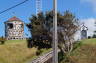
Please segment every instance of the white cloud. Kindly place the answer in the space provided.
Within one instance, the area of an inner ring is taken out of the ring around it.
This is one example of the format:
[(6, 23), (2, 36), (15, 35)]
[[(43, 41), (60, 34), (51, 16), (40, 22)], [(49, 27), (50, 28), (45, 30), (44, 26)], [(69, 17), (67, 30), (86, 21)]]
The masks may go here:
[[(79, 21), (83, 23), (84, 22), (86, 27), (88, 27), (87, 35), (90, 36), (92, 36), (95, 30), (96, 30), (95, 23), (96, 19), (92, 18), (87, 18), (89, 19), (82, 19)], [(81, 38), (80, 36), (80, 34), (81, 36), (80, 31), (78, 31), (75, 36), (75, 40), (77, 40)]]
[(80, 0), (83, 4), (84, 2), (86, 6), (86, 3), (89, 3), (91, 6), (94, 12), (96, 12), (96, 0)]

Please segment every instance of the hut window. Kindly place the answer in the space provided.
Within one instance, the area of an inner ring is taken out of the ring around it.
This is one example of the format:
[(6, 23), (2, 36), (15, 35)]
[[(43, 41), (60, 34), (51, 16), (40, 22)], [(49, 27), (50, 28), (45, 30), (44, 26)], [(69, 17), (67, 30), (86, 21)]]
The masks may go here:
[(20, 28), (23, 28), (23, 24), (20, 24)]
[(8, 28), (11, 29), (13, 28), (13, 24), (12, 23), (8, 23)]

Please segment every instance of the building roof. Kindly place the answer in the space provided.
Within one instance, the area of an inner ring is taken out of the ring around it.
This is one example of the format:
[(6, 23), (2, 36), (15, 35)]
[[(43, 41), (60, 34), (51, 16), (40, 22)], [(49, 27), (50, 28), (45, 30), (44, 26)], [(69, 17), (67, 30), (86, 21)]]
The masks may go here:
[(19, 21), (22, 22), (20, 19), (15, 16), (11, 18), (6, 21), (7, 22), (15, 21)]
[(22, 21), (20, 19), (14, 16), (14, 17), (11, 18), (7, 21)]

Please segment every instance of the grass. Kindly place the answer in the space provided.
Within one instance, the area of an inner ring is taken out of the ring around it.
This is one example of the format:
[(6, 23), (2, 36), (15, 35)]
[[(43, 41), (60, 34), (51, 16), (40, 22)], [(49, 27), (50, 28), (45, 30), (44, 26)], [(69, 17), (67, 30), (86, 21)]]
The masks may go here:
[(81, 43), (83, 43), (79, 46), (81, 47), (79, 47), (72, 52), (69, 58), (69, 59), (71, 62), (72, 63), (96, 63), (96, 39), (94, 38), (95, 39), (90, 39), (82, 40)]
[[(34, 48), (27, 48), (27, 44), (26, 40), (9, 40), (4, 43), (6, 44), (0, 45), (0, 63), (27, 63), (33, 59), (34, 58), (38, 56), (36, 56), (37, 48), (33, 47)], [(48, 50), (44, 49), (43, 48), (42, 54), (46, 52)]]
[(92, 38), (94, 39), (89, 39), (85, 40), (87, 39), (81, 41), (82, 43), (83, 44), (87, 44), (88, 46), (88, 44), (92, 45), (96, 45), (96, 38)]
[(12, 43), (10, 44), (14, 43), (17, 44), (15, 43), (19, 43), (26, 42), (26, 40), (9, 40), (5, 41), (5, 45), (6, 44), (10, 43), (8, 44)]

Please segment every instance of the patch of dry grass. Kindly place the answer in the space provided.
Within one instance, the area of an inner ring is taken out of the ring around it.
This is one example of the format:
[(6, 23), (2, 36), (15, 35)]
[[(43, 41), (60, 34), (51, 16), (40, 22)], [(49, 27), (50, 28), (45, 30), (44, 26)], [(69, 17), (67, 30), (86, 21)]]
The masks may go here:
[(86, 39), (88, 40), (83, 40), (82, 43), (81, 47), (77, 48), (76, 50), (72, 52), (71, 56), (68, 58), (74, 63), (96, 63), (96, 39)]
[[(25, 40), (21, 41), (16, 40), (18, 41), (12, 40), (14, 41), (9, 41), (4, 44), (5, 45), (0, 45), (0, 63), (24, 63), (28, 61), (30, 59), (31, 59), (36, 56), (36, 54), (37, 48), (27, 48), (27, 45)], [(12, 42), (12, 43), (11, 44), (11, 42)]]
[(96, 38), (91, 38), (93, 39), (86, 39), (81, 41), (83, 45), (84, 44), (93, 45), (96, 45)]

